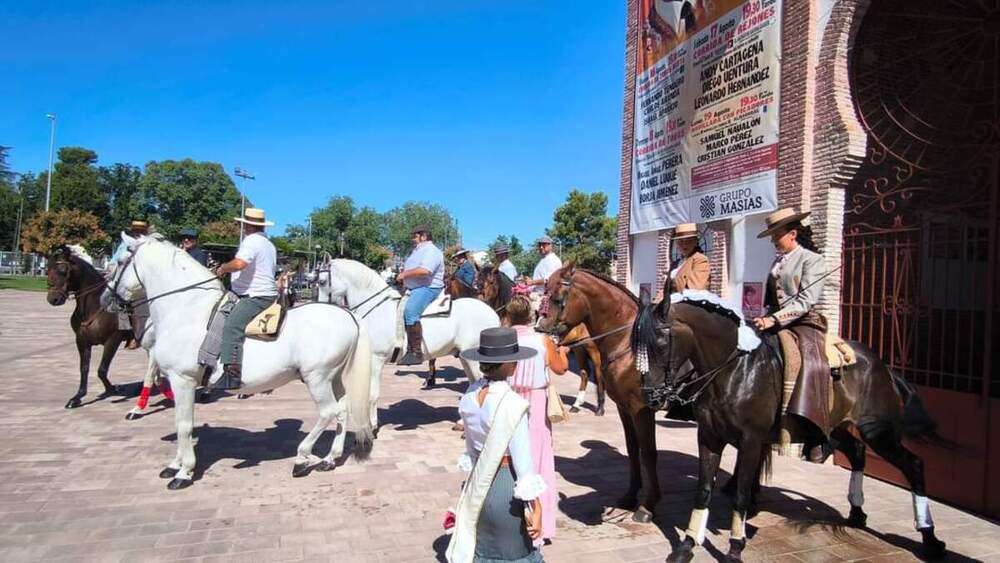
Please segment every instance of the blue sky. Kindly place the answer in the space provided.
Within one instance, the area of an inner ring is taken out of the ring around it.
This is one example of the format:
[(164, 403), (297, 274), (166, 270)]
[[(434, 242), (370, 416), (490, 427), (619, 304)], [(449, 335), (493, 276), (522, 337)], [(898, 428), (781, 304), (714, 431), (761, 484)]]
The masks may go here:
[(442, 203), (457, 217), (467, 245), (478, 249), (502, 232), (533, 240), (551, 223), (552, 212), (572, 188), (609, 193), (610, 213), (617, 213), (623, 77), (625, 3), (602, 0), (572, 2), (417, 0), (405, 2), (51, 2), (5, 2), (0, 5), (0, 69), (0, 144), (13, 146), (10, 164), (19, 172), (44, 170), (48, 151), (47, 111), (58, 114), (57, 146), (76, 145), (96, 149), (103, 164), (186, 158), (221, 162), (230, 173), (238, 165), (257, 175), (246, 192), (277, 221), (279, 233), (287, 223), (302, 223), (308, 212), (336, 194), (350, 195), (359, 203), (384, 211), (410, 199)]

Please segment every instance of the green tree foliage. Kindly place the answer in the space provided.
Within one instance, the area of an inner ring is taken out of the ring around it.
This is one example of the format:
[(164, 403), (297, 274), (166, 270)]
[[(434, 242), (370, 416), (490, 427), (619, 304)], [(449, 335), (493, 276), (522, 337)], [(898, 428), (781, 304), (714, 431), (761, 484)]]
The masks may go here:
[(412, 229), (420, 225), (426, 225), (430, 227), (435, 243), (440, 247), (449, 246), (458, 240), (458, 230), (456, 222), (447, 209), (440, 205), (423, 202), (410, 201), (385, 213), (386, 243), (390, 250), (399, 258), (404, 258), (409, 255), (413, 247), (411, 237)]
[(98, 253), (106, 249), (111, 240), (100, 228), (98, 218), (89, 212), (75, 209), (61, 209), (61, 210), (37, 213), (24, 228), (22, 242), (26, 251), (49, 255), (55, 248), (63, 244), (81, 244), (91, 253)]
[(602, 192), (587, 193), (574, 189), (568, 196), (566, 202), (554, 212), (553, 227), (546, 232), (553, 238), (556, 248), (562, 247), (562, 260), (576, 259), (577, 266), (605, 273), (609, 268), (615, 251), (616, 218), (607, 215), (607, 196)]
[[(63, 147), (58, 150), (58, 161), (55, 165), (51, 189), (50, 210), (71, 209), (88, 212), (97, 217), (106, 217), (109, 209), (108, 200), (101, 185), (99, 169), (96, 165), (99, 156), (95, 151), (80, 147)], [(47, 178), (47, 171), (40, 176), (39, 180), (44, 188)]]
[(173, 238), (184, 228), (198, 228), (216, 221), (230, 221), (239, 214), (241, 196), (231, 179), (219, 163), (178, 160), (153, 161), (146, 164), (140, 182), (138, 211), (144, 211), (149, 220), (166, 236)]
[(146, 210), (140, 195), (140, 181), (143, 175), (139, 168), (127, 164), (117, 163), (108, 167), (100, 167), (99, 172), (99, 179), (102, 189), (108, 202), (109, 212), (101, 218), (102, 227), (106, 232), (115, 234), (125, 229), (131, 220), (136, 217), (145, 215)]
[[(314, 251), (316, 246), (320, 246), (320, 252), (328, 252), (334, 256), (341, 256), (359, 261), (375, 269), (381, 269), (389, 255), (384, 243), (386, 238), (383, 215), (368, 207), (357, 208), (350, 197), (342, 196), (335, 196), (330, 199), (325, 207), (314, 210), (310, 215), (312, 223), (312, 242), (313, 248), (309, 249), (309, 225), (292, 225), (286, 228), (286, 238), (299, 250)], [(343, 252), (341, 252), (341, 242), (343, 242)]]
[(240, 231), (239, 223), (230, 219), (211, 222), (205, 225), (200, 229), (199, 240), (202, 243), (210, 243), (231, 245), (235, 245), (239, 243)]
[(495, 265), (494, 252), (497, 247), (502, 246), (506, 246), (510, 252), (509, 258), (516, 268), (519, 275), (531, 275), (540, 258), (536, 250), (532, 248), (525, 248), (519, 239), (514, 235), (500, 235), (488, 246), (489, 252), (488, 258), (490, 265)]
[(21, 201), (20, 197), (16, 190), (14, 182), (14, 175), (7, 164), (8, 154), (10, 147), (0, 146), (0, 249), (13, 249), (15, 243), (14, 239), (16, 232), (19, 208)]

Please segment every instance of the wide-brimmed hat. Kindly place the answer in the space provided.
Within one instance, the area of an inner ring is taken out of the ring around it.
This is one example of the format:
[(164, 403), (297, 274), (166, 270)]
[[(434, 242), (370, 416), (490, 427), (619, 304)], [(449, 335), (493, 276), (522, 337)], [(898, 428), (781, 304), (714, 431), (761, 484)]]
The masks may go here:
[(198, 232), (194, 229), (186, 228), (181, 230), (179, 234), (182, 239), (184, 238), (197, 239), (198, 237)]
[(519, 361), (533, 357), (537, 354), (537, 350), (529, 347), (518, 346), (517, 331), (509, 327), (495, 327), (482, 330), (480, 334), (480, 343), (478, 348), (473, 348), (462, 351), (460, 355), (464, 360), (486, 363), (503, 363)]
[(768, 215), (765, 220), (766, 224), (766, 229), (757, 235), (757, 238), (766, 238), (782, 228), (792, 224), (800, 222), (811, 214), (811, 212), (804, 212), (798, 213), (792, 208), (782, 208)]
[(462, 256), (466, 255), (470, 252), (468, 251), (470, 250), (461, 248), (457, 250), (452, 254), (451, 259), (455, 259)]
[(699, 232), (695, 223), (684, 223), (676, 226), (672, 238), (673, 240), (677, 240), (689, 238), (695, 238), (699, 237)]
[(542, 236), (537, 240), (536, 244), (540, 245), (543, 244), (549, 244), (549, 245), (553, 244), (553, 240), (548, 236)]
[(411, 235), (423, 233), (431, 234), (431, 228), (425, 224), (421, 224), (414, 227), (411, 231)]
[(510, 253), (508, 247), (503, 245), (499, 245), (493, 249), (493, 253), (496, 255), (504, 254), (508, 254)]
[(264, 210), (257, 208), (245, 208), (243, 217), (237, 217), (233, 219), (236, 221), (251, 225), (260, 226), (271, 226), (275, 223), (266, 220)]
[(132, 220), (130, 224), (130, 230), (145, 231), (148, 229), (148, 222), (141, 220)]

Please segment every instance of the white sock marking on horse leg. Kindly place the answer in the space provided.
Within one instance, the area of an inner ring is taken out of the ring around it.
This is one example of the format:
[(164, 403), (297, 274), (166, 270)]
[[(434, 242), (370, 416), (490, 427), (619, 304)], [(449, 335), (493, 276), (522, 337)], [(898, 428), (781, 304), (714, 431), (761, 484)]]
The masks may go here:
[(914, 494), (912, 495), (913, 503), (913, 507), (915, 523), (915, 528), (918, 530), (933, 527), (934, 523), (931, 514), (929, 503), (929, 499), (925, 496), (921, 496)]
[(746, 522), (744, 517), (735, 509), (733, 512), (731, 527), (731, 539), (738, 540), (742, 540), (746, 538)]
[(706, 533), (709, 513), (708, 507), (703, 509), (694, 509), (691, 514), (688, 527), (686, 531), (686, 536), (694, 539), (696, 545), (701, 545), (704, 541)]
[(847, 498), (851, 506), (861, 508), (864, 504), (863, 482), (864, 476), (864, 472), (859, 470), (854, 470), (851, 474), (849, 486), (849, 490)]
[(578, 408), (583, 406), (585, 402), (586, 392), (587, 391), (583, 390), (578, 392), (575, 402), (574, 401), (573, 406)]

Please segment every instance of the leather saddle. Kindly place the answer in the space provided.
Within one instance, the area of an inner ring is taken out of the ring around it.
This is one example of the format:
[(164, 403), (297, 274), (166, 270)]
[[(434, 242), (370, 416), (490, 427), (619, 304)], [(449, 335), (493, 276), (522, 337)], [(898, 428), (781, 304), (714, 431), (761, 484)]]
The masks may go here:
[(282, 304), (280, 299), (265, 309), (254, 318), (245, 328), (245, 335), (248, 337), (263, 340), (273, 340), (277, 338), (283, 325), (287, 309)]

